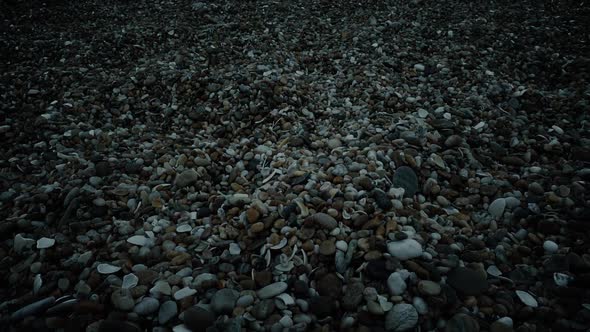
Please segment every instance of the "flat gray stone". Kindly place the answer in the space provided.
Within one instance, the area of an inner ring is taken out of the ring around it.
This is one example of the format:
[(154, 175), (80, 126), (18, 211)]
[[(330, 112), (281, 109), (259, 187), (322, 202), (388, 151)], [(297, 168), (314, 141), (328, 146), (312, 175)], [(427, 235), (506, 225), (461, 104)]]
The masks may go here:
[(419, 187), (418, 180), (417, 176), (413, 169), (407, 166), (400, 166), (395, 172), (393, 176), (392, 182), (394, 187), (400, 187), (405, 190), (404, 197), (413, 197), (416, 192), (417, 192)]
[(282, 293), (287, 290), (288, 286), (288, 284), (284, 282), (278, 282), (271, 284), (257, 291), (257, 294), (259, 298), (264, 299), (271, 298)]
[(401, 304), (397, 304), (390, 310), (386, 316), (385, 324), (385, 328), (387, 331), (400, 332), (410, 331), (417, 325), (418, 321), (418, 313), (413, 305), (402, 303)]

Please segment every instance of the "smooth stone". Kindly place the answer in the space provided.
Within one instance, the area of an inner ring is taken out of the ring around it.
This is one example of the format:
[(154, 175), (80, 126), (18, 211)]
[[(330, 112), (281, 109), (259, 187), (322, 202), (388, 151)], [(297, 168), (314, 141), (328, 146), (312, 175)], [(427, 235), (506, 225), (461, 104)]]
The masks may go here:
[(180, 300), (193, 295), (196, 294), (197, 291), (194, 289), (187, 287), (185, 287), (175, 292), (173, 296), (175, 300)]
[(111, 301), (114, 306), (118, 309), (124, 311), (129, 311), (133, 309), (135, 305), (134, 300), (130, 291), (125, 289), (119, 289), (114, 291), (111, 295)]
[(144, 246), (147, 244), (148, 238), (142, 235), (135, 235), (127, 239), (127, 242), (138, 246)]
[(150, 294), (157, 295), (171, 295), (172, 291), (172, 290), (168, 282), (163, 280), (160, 280), (155, 282), (154, 286), (149, 290)]
[(419, 187), (418, 183), (418, 179), (416, 174), (413, 169), (407, 166), (402, 166), (397, 168), (393, 176), (392, 182), (394, 187), (401, 188), (405, 189), (404, 196), (407, 197), (413, 197), (418, 190)]
[(553, 254), (557, 252), (559, 248), (559, 246), (555, 242), (548, 240), (543, 243), (543, 247), (546, 253), (551, 254)]
[(23, 253), (26, 249), (30, 249), (35, 244), (35, 240), (33, 239), (23, 237), (21, 234), (17, 234), (14, 239), (13, 244), (14, 251), (20, 254)]
[(229, 253), (232, 255), (240, 255), (241, 251), (241, 250), (240, 246), (236, 243), (230, 243), (229, 246)]
[(214, 313), (201, 307), (195, 306), (186, 310), (183, 315), (183, 319), (184, 323), (191, 331), (196, 332), (204, 332), (215, 323), (216, 317)]
[(149, 315), (156, 312), (158, 309), (160, 305), (159, 301), (157, 299), (150, 297), (145, 297), (136, 305), (135, 306), (133, 310), (134, 312), (140, 315)]
[(387, 285), (391, 295), (401, 295), (406, 291), (407, 287), (407, 285), (401, 274), (398, 272), (393, 272), (389, 277), (387, 280)]
[(245, 295), (244, 295), (237, 299), (236, 306), (245, 307), (249, 306), (250, 305), (254, 302), (254, 298), (252, 295), (249, 294)]
[(417, 296), (412, 299), (412, 304), (420, 315), (424, 315), (428, 313), (428, 305), (425, 300), (420, 297)]
[(121, 270), (121, 267), (120, 267), (105, 263), (104, 263), (97, 265), (97, 271), (101, 274), (112, 274), (117, 272)]
[(387, 245), (388, 253), (400, 260), (406, 260), (419, 257), (422, 255), (423, 251), (422, 247), (420, 243), (413, 239), (405, 239), (405, 240), (390, 242)]
[(14, 321), (18, 321), (24, 318), (35, 315), (39, 313), (44, 311), (55, 303), (56, 298), (52, 296), (27, 305), (16, 311), (9, 318)]
[(503, 198), (498, 198), (492, 202), (489, 206), (488, 208), (488, 212), (493, 216), (498, 219), (498, 218), (502, 217), (506, 207), (506, 200)]
[(337, 242), (336, 240), (336, 248), (341, 251), (346, 252), (348, 248), (348, 243), (346, 241), (342, 240), (338, 240)]
[(347, 286), (341, 301), (343, 308), (348, 311), (357, 311), (358, 307), (362, 301), (363, 297), (364, 285), (360, 282), (353, 282)]
[(384, 312), (381, 306), (378, 302), (370, 300), (371, 301), (367, 301), (367, 311), (374, 315), (383, 315), (384, 313)]
[(275, 305), (274, 300), (270, 299), (264, 299), (253, 306), (251, 312), (254, 317), (260, 320), (264, 320), (270, 316), (275, 309)]
[(422, 294), (430, 296), (435, 296), (440, 294), (441, 290), (441, 286), (437, 283), (433, 281), (427, 280), (421, 280), (418, 284), (418, 289), (420, 292)]
[(138, 285), (139, 279), (135, 274), (131, 273), (126, 275), (123, 278), (122, 285), (121, 287), (126, 289), (130, 289)]
[(235, 306), (237, 300), (240, 294), (234, 289), (224, 288), (225, 289), (218, 290), (213, 296), (211, 300), (211, 309), (215, 312), (219, 314), (225, 313), (228, 314), (232, 312)]
[(176, 302), (171, 300), (169, 300), (161, 304), (160, 309), (158, 315), (158, 320), (160, 324), (165, 324), (172, 319), (178, 314), (178, 308)]
[(210, 284), (211, 283), (217, 282), (218, 278), (215, 274), (207, 273), (200, 273), (193, 281), (193, 285), (198, 288), (202, 287), (204, 283)]
[(418, 321), (418, 313), (414, 307), (415, 306), (405, 303), (401, 303), (393, 306), (386, 316), (385, 323), (385, 329), (388, 331), (400, 332), (409, 331), (413, 329), (417, 325)]
[(198, 181), (199, 177), (199, 175), (196, 170), (192, 169), (189, 169), (185, 170), (181, 173), (177, 175), (175, 180), (175, 184), (178, 188), (182, 188), (190, 185)]
[(37, 241), (37, 249), (46, 249), (52, 247), (55, 243), (56, 242), (55, 239), (45, 238), (47, 237), (43, 237), (38, 240)]
[(266, 286), (261, 289), (257, 291), (257, 296), (262, 299), (272, 298), (273, 297), (286, 291), (288, 287), (288, 284), (284, 282), (277, 282)]
[(479, 332), (480, 328), (479, 324), (476, 319), (466, 314), (462, 313), (458, 313), (453, 316), (447, 323), (445, 330), (447, 332)]
[(477, 295), (481, 294), (487, 290), (488, 286), (488, 282), (484, 274), (478, 272), (468, 268), (464, 267), (457, 267), (449, 272), (447, 279), (447, 283), (454, 288), (460, 292), (466, 295)]
[(191, 226), (187, 224), (185, 224), (177, 226), (176, 231), (176, 232), (180, 233), (184, 233), (189, 232), (193, 229), (192, 228)]
[(310, 219), (318, 224), (323, 228), (330, 230), (334, 229), (338, 226), (338, 222), (331, 216), (325, 213), (316, 213), (310, 217)]
[(330, 240), (325, 240), (324, 242), (323, 240), (319, 247), (319, 253), (322, 255), (326, 256), (330, 256), (334, 254), (336, 250), (336, 247), (334, 242)]

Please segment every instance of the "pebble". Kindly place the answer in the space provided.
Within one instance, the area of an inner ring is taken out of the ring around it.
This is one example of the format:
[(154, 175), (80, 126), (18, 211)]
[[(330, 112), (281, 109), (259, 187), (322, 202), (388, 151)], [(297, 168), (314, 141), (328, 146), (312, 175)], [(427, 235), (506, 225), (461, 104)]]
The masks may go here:
[(400, 166), (395, 172), (392, 181), (394, 187), (402, 188), (405, 190), (404, 195), (406, 197), (413, 197), (418, 190), (418, 179), (416, 174), (410, 167), (404, 166)]
[(37, 249), (44, 249), (51, 248), (55, 243), (55, 239), (45, 238), (47, 237), (43, 237), (38, 240), (37, 241)]
[(327, 214), (323, 213), (316, 213), (310, 217), (309, 216), (310, 220), (316, 223), (322, 227), (328, 230), (332, 230), (336, 228), (338, 225), (337, 221), (331, 216)]
[(114, 307), (120, 310), (125, 311), (129, 311), (133, 309), (135, 305), (135, 302), (130, 291), (125, 289), (114, 290), (111, 296), (111, 301)]
[(413, 329), (417, 325), (418, 321), (418, 313), (412, 305), (404, 303), (400, 303), (393, 306), (393, 308), (387, 313), (385, 321), (385, 329), (388, 331), (400, 332), (409, 331)]
[(319, 247), (319, 252), (320, 254), (325, 256), (329, 256), (333, 255), (336, 251), (336, 247), (334, 242), (330, 240), (326, 240), (322, 242)]
[(418, 283), (417, 287), (421, 294), (429, 296), (435, 296), (440, 294), (441, 292), (441, 288), (439, 284), (433, 281), (427, 280), (422, 280)]
[(463, 331), (476, 332), (480, 331), (480, 326), (476, 319), (469, 315), (462, 313), (457, 313), (448, 321), (444, 331), (449, 332), (456, 332)]
[(176, 301), (181, 300), (185, 298), (193, 295), (196, 294), (197, 291), (194, 289), (187, 287), (185, 287), (175, 292), (173, 296)]
[(447, 283), (460, 292), (466, 295), (479, 295), (486, 291), (488, 287), (488, 283), (484, 273), (481, 273), (465, 267), (457, 267), (449, 272), (447, 279)]
[(159, 310), (160, 305), (159, 301), (156, 299), (149, 297), (145, 297), (137, 304), (135, 306), (133, 310), (136, 313), (140, 315), (149, 315), (154, 313)]
[(219, 314), (225, 313), (228, 314), (232, 312), (239, 297), (239, 293), (235, 290), (227, 288), (223, 288), (225, 289), (218, 290), (213, 296), (211, 300), (211, 309), (215, 312)]
[(282, 293), (287, 290), (288, 286), (288, 284), (284, 282), (277, 282), (266, 286), (261, 289), (257, 291), (257, 296), (262, 299), (266, 299), (271, 298)]
[(184, 323), (188, 329), (194, 332), (204, 332), (215, 323), (216, 317), (214, 313), (210, 311), (197, 306), (195, 306), (188, 309), (184, 312), (183, 319)]
[(405, 239), (400, 241), (392, 241), (387, 244), (387, 251), (394, 257), (401, 260), (406, 260), (416, 258), (421, 256), (423, 252), (423, 249), (420, 243), (413, 239)]
[(17, 234), (14, 239), (13, 247), (16, 253), (22, 254), (26, 249), (30, 249), (35, 243), (36, 242), (32, 239), (23, 237), (21, 234)]
[(401, 295), (406, 291), (407, 287), (406, 283), (402, 276), (399, 272), (393, 272), (389, 277), (387, 280), (387, 285), (391, 295)]
[(357, 307), (359, 306), (363, 299), (363, 295), (364, 287), (363, 283), (356, 281), (358, 282), (353, 282), (347, 286), (342, 299), (342, 305), (345, 310), (350, 311), (356, 311)]
[(165, 324), (177, 316), (178, 312), (178, 308), (176, 302), (174, 301), (169, 300), (164, 302), (163, 302), (159, 309), (158, 316), (158, 322), (163, 325)]
[(553, 254), (557, 252), (559, 248), (559, 247), (555, 242), (548, 240), (547, 240), (543, 243), (543, 247), (546, 253), (551, 254)]
[(506, 200), (503, 198), (498, 198), (491, 203), (488, 208), (488, 212), (497, 219), (501, 217), (504, 213), (506, 206)]
[(193, 169), (187, 169), (178, 174), (175, 179), (175, 185), (179, 188), (183, 188), (188, 186), (198, 181), (199, 179), (199, 175), (197, 171)]

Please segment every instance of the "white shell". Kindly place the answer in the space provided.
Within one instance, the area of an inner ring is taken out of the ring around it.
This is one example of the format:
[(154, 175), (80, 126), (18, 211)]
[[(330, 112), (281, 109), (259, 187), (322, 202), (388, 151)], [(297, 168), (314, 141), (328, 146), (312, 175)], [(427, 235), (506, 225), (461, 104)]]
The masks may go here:
[(138, 280), (138, 278), (135, 274), (131, 273), (129, 274), (128, 274), (123, 277), (122, 288), (125, 289), (130, 289), (138, 285), (139, 278)]
[(497, 277), (501, 275), (502, 275), (502, 273), (498, 268), (498, 267), (494, 265), (490, 265), (486, 270), (488, 274), (493, 276)]
[(143, 246), (147, 243), (147, 239), (145, 236), (139, 235), (135, 235), (127, 239), (127, 242), (138, 246)]
[(175, 332), (191, 332), (191, 330), (187, 328), (184, 324), (180, 324), (173, 327), (172, 331)]
[(239, 255), (241, 253), (241, 249), (239, 245), (236, 243), (230, 243), (229, 246), (229, 253), (232, 255)]
[(281, 294), (280, 294), (275, 297), (276, 299), (280, 299), (284, 304), (288, 306), (296, 304), (293, 298), (288, 294), (287, 293), (283, 293)]
[(43, 283), (42, 279), (40, 274), (37, 274), (34, 279), (33, 288), (33, 294), (37, 294)]
[(97, 271), (102, 274), (110, 274), (115, 273), (121, 270), (121, 267), (116, 266), (105, 263), (104, 263), (97, 265)]
[(293, 261), (287, 261), (287, 262), (280, 264), (279, 264), (275, 266), (275, 270), (283, 272), (287, 272), (291, 271), (294, 267), (294, 265)]
[(537, 306), (538, 308), (538, 303), (534, 297), (527, 292), (518, 290), (516, 290), (516, 294), (525, 305), (536, 308)]
[(562, 273), (554, 273), (553, 278), (554, 276), (554, 280), (557, 286), (563, 287), (567, 286), (569, 282), (573, 279), (572, 277), (566, 274)]
[(302, 217), (306, 217), (309, 215), (309, 211), (307, 207), (300, 198), (296, 198), (294, 201), (299, 208), (301, 212), (300, 215)]
[(44, 237), (43, 237), (38, 240), (37, 241), (37, 249), (44, 249), (52, 247), (55, 243), (56, 242), (55, 239), (48, 238)]
[(193, 229), (192, 228), (191, 226), (187, 224), (185, 224), (177, 226), (176, 231), (176, 232), (181, 233), (189, 232)]
[(288, 241), (287, 238), (283, 238), (279, 243), (271, 247), (270, 248), (270, 249), (275, 250), (279, 250), (283, 248), (287, 245)]

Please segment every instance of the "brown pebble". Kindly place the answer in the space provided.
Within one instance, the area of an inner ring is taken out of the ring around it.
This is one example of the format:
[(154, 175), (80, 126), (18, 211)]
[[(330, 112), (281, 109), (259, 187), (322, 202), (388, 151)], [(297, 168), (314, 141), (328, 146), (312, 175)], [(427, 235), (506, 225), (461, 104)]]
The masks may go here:
[(325, 240), (320, 244), (319, 249), (320, 254), (324, 255), (325, 256), (330, 256), (334, 254), (336, 250), (335, 244), (334, 241), (330, 240)]
[(246, 217), (249, 223), (252, 224), (257, 222), (260, 216), (260, 212), (256, 209), (252, 207), (248, 209), (246, 213)]
[(264, 230), (264, 223), (260, 222), (255, 222), (257, 223), (252, 224), (250, 228), (250, 231), (253, 233), (258, 233)]

